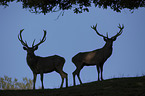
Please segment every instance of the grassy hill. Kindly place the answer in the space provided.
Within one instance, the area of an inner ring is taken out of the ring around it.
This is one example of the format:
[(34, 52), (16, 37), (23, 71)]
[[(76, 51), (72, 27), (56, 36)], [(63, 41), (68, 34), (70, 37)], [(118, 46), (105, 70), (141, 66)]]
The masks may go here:
[(141, 76), (143, 77), (134, 77), (120, 78), (116, 78), (105, 80), (100, 82), (96, 82), (86, 83), (82, 85), (74, 86), (68, 87), (70, 88), (54, 89), (36, 90), (0, 90), (0, 96), (145, 96), (145, 76)]

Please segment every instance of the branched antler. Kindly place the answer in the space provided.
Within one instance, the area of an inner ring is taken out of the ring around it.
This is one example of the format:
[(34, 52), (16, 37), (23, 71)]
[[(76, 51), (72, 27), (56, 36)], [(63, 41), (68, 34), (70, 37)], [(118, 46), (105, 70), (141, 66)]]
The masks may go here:
[(25, 43), (22, 38), (22, 35), (21, 35), (24, 29), (23, 29), (19, 31), (21, 32), (18, 34), (18, 38), (22, 45), (26, 47), (28, 47), (26, 40)]
[(91, 26), (92, 30), (93, 28), (99, 36), (106, 38), (109, 36), (107, 34), (107, 37), (101, 34), (97, 31), (97, 23), (95, 26)]
[[(119, 24), (118, 28), (121, 30), (114, 36), (111, 38), (116, 38), (122, 34), (124, 27), (123, 23), (121, 28), (121, 25)], [(97, 31), (97, 23), (95, 26), (91, 26), (91, 28), (95, 30), (98, 35), (105, 38), (108, 38), (108, 34), (107, 32), (107, 37), (101, 34)]]
[(118, 28), (121, 30), (114, 36), (111, 38), (116, 38), (122, 34), (124, 27), (123, 23), (121, 28), (121, 25), (119, 24)]
[[(36, 46), (38, 46), (46, 40), (46, 30), (42, 30), (44, 31), (44, 36), (43, 37), (38, 44), (35, 45)], [(34, 40), (32, 46), (33, 48), (34, 46), (35, 39)]]
[[(22, 45), (28, 48), (27, 42), (26, 41), (24, 42), (22, 38), (22, 33), (24, 29), (20, 30), (20, 33), (18, 34), (18, 38)], [(42, 30), (44, 31), (44, 36), (43, 37), (38, 44), (34, 45), (35, 41), (35, 38), (32, 44), (32, 47), (38, 46), (46, 40), (46, 30)]]

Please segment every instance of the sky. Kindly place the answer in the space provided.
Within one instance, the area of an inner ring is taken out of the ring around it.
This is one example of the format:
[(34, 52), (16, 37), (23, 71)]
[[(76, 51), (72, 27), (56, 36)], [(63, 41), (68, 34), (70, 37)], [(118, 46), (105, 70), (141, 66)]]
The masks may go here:
[[(108, 32), (109, 37), (113, 36), (119, 31), (118, 24), (124, 24), (124, 29), (122, 35), (118, 37), (116, 41), (114, 41), (113, 46), (113, 53), (109, 59), (105, 62), (104, 67), (103, 76), (104, 74), (104, 79), (127, 77), (141, 76), (145, 75), (145, 61), (144, 63), (145, 57), (145, 8), (140, 8), (132, 13), (127, 9), (122, 10), (122, 12), (118, 13), (110, 9), (111, 8), (106, 9), (90, 7), (90, 12), (85, 12), (81, 14), (74, 14), (72, 9), (64, 12), (64, 16), (60, 16), (58, 20), (57, 17), (60, 12), (54, 13), (50, 13), (45, 15), (43, 14), (38, 14), (30, 13), (28, 9), (22, 9), (21, 3), (17, 3), (13, 2), (15, 3), (11, 3), (9, 7), (5, 8), (2, 6), (0, 6), (0, 33), (1, 31), (0, 40), (0, 77), (6, 76), (19, 79), (17, 80), (22, 82), (22, 78), (25, 77), (33, 79), (33, 75), (31, 71), (26, 62), (26, 56), (27, 52), (23, 48), (21, 44), (18, 39), (18, 35), (21, 29), (24, 29), (23, 34), (23, 39), (27, 41), (28, 45), (31, 46), (34, 39), (36, 39), (36, 44), (43, 36), (43, 29), (47, 31), (46, 41), (42, 44), (39, 47), (35, 54), (42, 57), (51, 56), (56, 54), (65, 58), (66, 62), (63, 69), (68, 74), (69, 82), (69, 86), (72, 86), (73, 84), (72, 72), (76, 69), (75, 65), (71, 62), (71, 58), (75, 55), (80, 52), (85, 52), (94, 50), (100, 48), (104, 46), (105, 42), (102, 37), (98, 36), (95, 31), (90, 28), (97, 23), (97, 28), (100, 33), (104, 35)], [(59, 74), (55, 72), (44, 74), (44, 86), (47, 90), (47, 88), (59, 88), (61, 83), (61, 78)], [(97, 71), (96, 66), (88, 66), (90, 67), (85, 67), (81, 70), (80, 75), (83, 83), (91, 82), (98, 80), (97, 75)], [(38, 74), (36, 82), (36, 88), (41, 87), (40, 77)], [(78, 81), (75, 83), (79, 84), (78, 79), (75, 79)]]

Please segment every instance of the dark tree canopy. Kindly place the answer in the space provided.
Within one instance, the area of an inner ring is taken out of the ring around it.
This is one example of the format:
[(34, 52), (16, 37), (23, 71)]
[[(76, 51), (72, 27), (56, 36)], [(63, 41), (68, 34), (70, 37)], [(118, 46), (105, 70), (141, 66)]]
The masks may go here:
[(16, 1), (17, 2), (22, 2), (23, 8), (28, 8), (30, 12), (35, 13), (44, 13), (44, 14), (52, 12), (64, 11), (66, 10), (73, 9), (74, 13), (81, 13), (86, 11), (89, 12), (89, 7), (93, 6), (106, 9), (109, 7), (113, 10), (117, 12), (121, 12), (122, 9), (126, 8), (130, 10), (138, 9), (140, 7), (145, 7), (145, 0), (0, 0), (0, 5), (2, 5), (6, 7), (8, 6), (10, 2)]

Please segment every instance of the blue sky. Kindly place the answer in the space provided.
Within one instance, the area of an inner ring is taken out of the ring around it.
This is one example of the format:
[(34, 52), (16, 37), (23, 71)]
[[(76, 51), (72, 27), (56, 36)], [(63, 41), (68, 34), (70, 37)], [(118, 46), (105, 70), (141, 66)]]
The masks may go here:
[[(113, 44), (113, 52), (112, 56), (108, 59), (104, 65), (104, 79), (108, 79), (118, 77), (125, 77), (140, 76), (145, 74), (145, 23), (145, 8), (140, 8), (132, 13), (126, 9), (119, 13), (113, 11), (109, 9), (105, 10), (98, 8), (91, 7), (89, 13), (78, 14), (74, 14), (72, 10), (65, 11), (64, 16), (60, 16), (58, 20), (56, 19), (60, 12), (55, 13), (51, 13), (46, 15), (40, 14), (34, 14), (29, 12), (28, 9), (22, 9), (22, 5), (19, 3), (11, 3), (9, 7), (5, 8), (2, 6), (0, 6), (0, 33), (1, 31), (0, 39), (0, 45), (1, 43), (0, 52), (0, 77), (6, 75), (13, 78), (17, 78), (20, 82), (24, 76), (25, 77), (33, 79), (32, 71), (31, 71), (26, 62), (26, 51), (21, 47), (23, 47), (17, 38), (18, 34), (21, 29), (25, 29), (23, 33), (23, 39), (27, 41), (30, 47), (35, 38), (37, 43), (43, 37), (43, 29), (47, 30), (47, 38), (45, 42), (39, 46), (39, 49), (35, 53), (36, 55), (44, 57), (49, 56), (56, 54), (62, 56), (67, 60), (64, 66), (64, 71), (68, 73), (69, 79), (69, 86), (73, 85), (72, 77), (72, 73), (75, 69), (75, 65), (71, 61), (72, 57), (79, 52), (89, 51), (103, 47), (105, 43), (103, 40), (103, 38), (97, 35), (94, 30), (92, 30), (90, 26), (98, 24), (98, 31), (105, 35), (108, 31), (109, 37), (114, 36), (119, 30), (118, 25), (123, 23), (125, 27), (121, 36), (120, 35)], [(44, 84), (45, 88), (59, 88), (61, 82), (61, 78), (57, 72), (51, 72), (53, 73), (45, 74), (44, 79)], [(80, 74), (83, 83), (95, 81), (97, 80), (97, 76), (96, 65), (91, 67), (84, 67)], [(40, 77), (39, 75), (36, 82), (37, 88), (41, 86)], [(78, 85), (78, 79), (77, 82)]]

